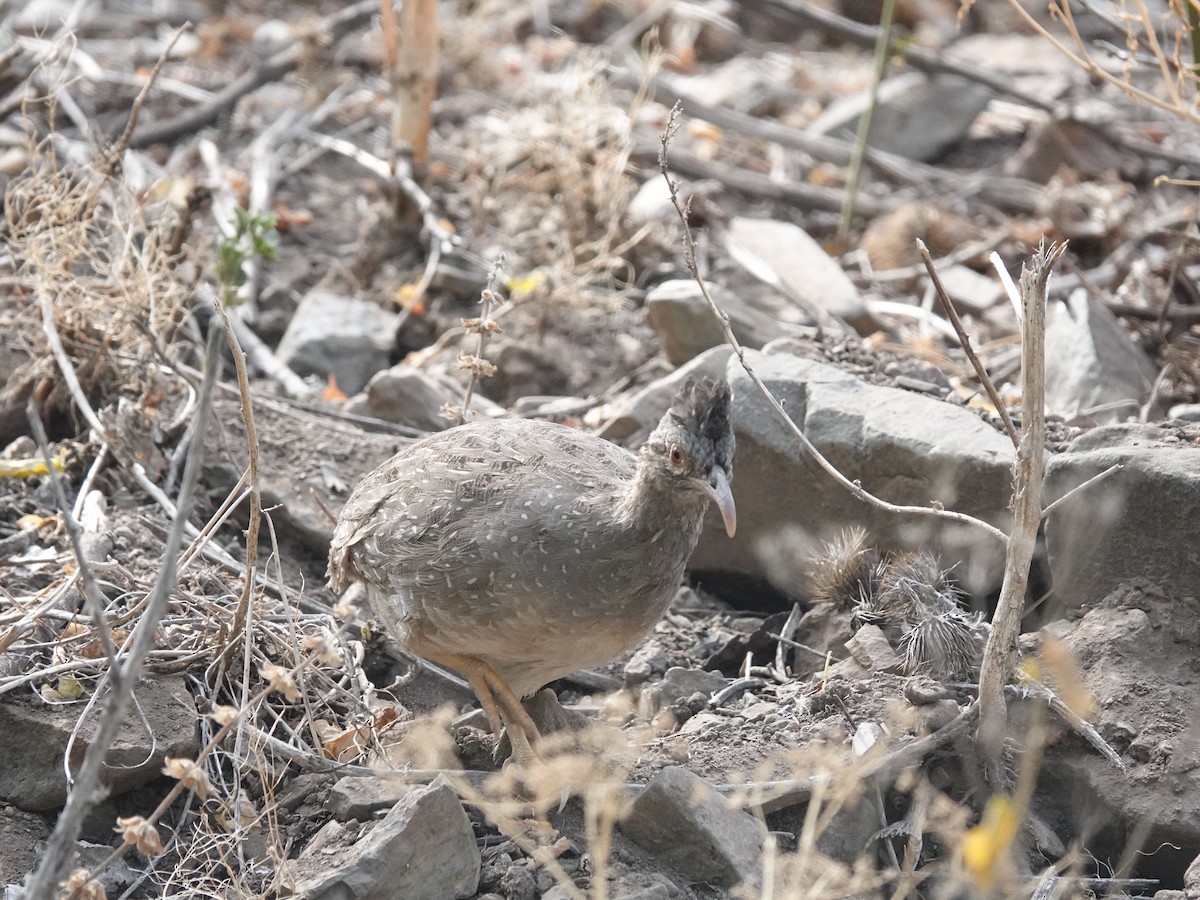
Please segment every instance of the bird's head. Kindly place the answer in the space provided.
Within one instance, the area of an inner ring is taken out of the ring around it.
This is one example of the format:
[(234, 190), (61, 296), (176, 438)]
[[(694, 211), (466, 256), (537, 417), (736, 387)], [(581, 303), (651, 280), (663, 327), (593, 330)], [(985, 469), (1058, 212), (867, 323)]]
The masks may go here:
[(657, 476), (674, 482), (679, 489), (700, 492), (715, 501), (721, 514), (727, 534), (732, 538), (736, 529), (736, 512), (730, 486), (736, 444), (731, 422), (731, 392), (727, 381), (689, 378), (673, 400), (672, 405), (642, 448), (641, 455)]

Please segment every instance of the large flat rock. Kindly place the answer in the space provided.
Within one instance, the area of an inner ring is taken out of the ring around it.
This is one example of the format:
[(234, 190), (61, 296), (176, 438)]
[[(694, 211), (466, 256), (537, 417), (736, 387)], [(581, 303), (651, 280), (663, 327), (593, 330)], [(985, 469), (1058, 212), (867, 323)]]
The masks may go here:
[[(944, 507), (964, 512), (1007, 529), (1014, 449), (1009, 439), (966, 409), (914, 392), (871, 385), (830, 365), (781, 353), (748, 351), (745, 358), (815, 445), (842, 473), (879, 497), (896, 504)], [(972, 591), (985, 592), (999, 581), (1003, 556), (1001, 544), (981, 530), (926, 516), (899, 516), (861, 502), (817, 465), (748, 377), (735, 357), (727, 363), (727, 375), (733, 388), (737, 449), (732, 486), (738, 511), (738, 534), (731, 542), (712, 519), (692, 560), (692, 570), (772, 580), (764, 565), (763, 545), (785, 533), (801, 535), (793, 552), (803, 557), (810, 541), (827, 538), (844, 526), (861, 525), (881, 548), (907, 549), (933, 545)], [(787, 592), (803, 595), (802, 585), (775, 584)]]
[[(8, 695), (0, 706), (0, 799), (29, 811), (44, 811), (61, 806), (67, 797), (67, 783), (62, 762), (68, 741), (79, 720), (81, 704), (46, 704), (28, 695)], [(160, 777), (165, 756), (193, 758), (199, 749), (195, 729), (197, 714), (188, 688), (181, 675), (140, 679), (135, 691), (140, 714), (127, 716), (105, 758), (100, 780), (112, 797), (132, 790)], [(82, 723), (71, 749), (71, 769), (77, 771), (94, 736), (99, 716), (104, 715), (104, 703)]]
[(1123, 467), (1112, 475), (1069, 498), (1048, 517), (1046, 537), (1056, 601), (1067, 609), (1100, 599), (1122, 584), (1145, 578), (1173, 596), (1200, 596), (1200, 514), (1200, 447), (1171, 430), (1141, 425), (1110, 425), (1086, 433), (1050, 461), (1047, 468), (1045, 494), (1047, 504), (1114, 465)]

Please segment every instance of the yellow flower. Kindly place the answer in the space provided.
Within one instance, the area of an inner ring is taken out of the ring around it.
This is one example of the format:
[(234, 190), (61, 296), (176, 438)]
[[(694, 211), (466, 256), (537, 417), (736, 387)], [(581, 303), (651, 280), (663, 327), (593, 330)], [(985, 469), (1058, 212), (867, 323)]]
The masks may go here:
[(980, 890), (988, 890), (995, 884), (998, 874), (1006, 862), (1020, 825), (1020, 817), (1010, 798), (1000, 795), (993, 795), (987, 802), (981, 822), (966, 833), (962, 843), (962, 857), (964, 865)]

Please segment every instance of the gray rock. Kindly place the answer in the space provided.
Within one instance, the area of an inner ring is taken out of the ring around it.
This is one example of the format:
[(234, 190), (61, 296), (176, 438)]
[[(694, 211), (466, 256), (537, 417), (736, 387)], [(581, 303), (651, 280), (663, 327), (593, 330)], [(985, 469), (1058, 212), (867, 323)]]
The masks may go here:
[[(341, 422), (326, 435), (315, 421), (261, 403), (255, 409), (260, 445), (260, 481), (263, 493), (263, 506), (274, 509), (272, 516), (276, 529), (323, 557), (327, 553), (334, 526), (324, 510), (337, 514), (357, 481), (400, 449), (405, 442), (396, 436), (364, 432)], [(219, 491), (231, 491), (246, 469), (245, 430), (238, 401), (218, 397), (214, 405), (214, 417), (222, 426), (209, 431), (202, 480), (207, 487)]]
[[(880, 86), (877, 103), (872, 117), (868, 143), (871, 147), (923, 162), (934, 161), (965, 137), (969, 128), (994, 96), (990, 88), (954, 75), (929, 76), (913, 72), (887, 79)], [(871, 99), (869, 92), (865, 91), (831, 105), (808, 129), (813, 132), (853, 138), (858, 125), (858, 121)]]
[(625, 834), (648, 851), (667, 862), (690, 879), (728, 887), (741, 883), (757, 885), (760, 881), (764, 830), (752, 816), (734, 808), (699, 777), (680, 767), (668, 767), (657, 774), (635, 800), (629, 814), (619, 827)]
[(1077, 438), (1067, 450), (1049, 461), (1044, 492), (1047, 504), (1115, 464), (1124, 468), (1072, 497), (1051, 513), (1046, 525), (1046, 538), (1056, 601), (1068, 609), (1098, 600), (1123, 583), (1146, 578), (1174, 596), (1198, 596), (1200, 591), (1195, 575), (1200, 567), (1200, 449), (1177, 440), (1173, 433), (1152, 426), (1116, 425), (1095, 429)]
[(1004, 290), (997, 279), (976, 271), (964, 265), (958, 264), (939, 268), (939, 279), (956, 309), (960, 311), (964, 310), (980, 315), (995, 306), (1005, 298)]
[(361, 391), (373, 374), (386, 367), (395, 342), (395, 318), (373, 302), (314, 290), (302, 299), (277, 349), (278, 358), (299, 375), (334, 376), (341, 390), (348, 395)]
[(1081, 289), (1072, 293), (1065, 303), (1053, 303), (1049, 307), (1046, 336), (1046, 403), (1048, 412), (1070, 419), (1085, 416), (1103, 424), (1123, 421), (1136, 413), (1149, 396), (1157, 371), (1147, 354), (1133, 342), (1128, 331), (1100, 301), (1091, 301), (1086, 291)]
[(625, 214), (626, 219), (631, 225), (638, 227), (652, 222), (664, 225), (670, 225), (678, 222), (677, 212), (672, 202), (670, 188), (662, 175), (657, 173), (644, 181), (626, 207)]
[(877, 626), (868, 624), (861, 627), (845, 645), (847, 651), (862, 666), (873, 671), (882, 672), (895, 672), (901, 669), (901, 660), (895, 653), (883, 631)]
[(696, 693), (710, 695), (724, 688), (728, 683), (728, 679), (719, 673), (681, 667), (671, 667), (666, 672), (662, 681), (654, 685), (650, 689), (653, 695), (658, 697), (662, 707), (667, 707), (680, 700), (689, 698)]
[(367, 821), (377, 812), (394, 806), (408, 795), (413, 786), (398, 779), (347, 776), (339, 780), (330, 790), (326, 808), (340, 821), (358, 820)]
[[(461, 405), (464, 395), (463, 387), (447, 377), (417, 369), (405, 364), (400, 364), (373, 374), (363, 394), (352, 399), (346, 408), (348, 412), (365, 415), (427, 431), (444, 430), (458, 423), (442, 416), (441, 411), (444, 405)], [(487, 417), (501, 414), (503, 410), (499, 405), (476, 393), (472, 398), (471, 411), (475, 417)]]
[[(125, 858), (117, 860), (100, 874), (97, 881), (109, 897), (119, 896), (130, 887), (140, 881), (139, 873), (133, 869)], [(76, 844), (76, 859), (79, 867), (90, 871), (99, 867), (112, 853), (113, 847), (108, 844), (99, 844), (80, 840)]]
[(28, 873), (32, 871), (38, 860), (37, 846), (50, 836), (50, 827), (42, 816), (21, 810), (13, 806), (0, 807), (0, 835), (4, 835), (0, 847), (0, 885), (21, 884)]
[(659, 884), (650, 887), (638, 888), (623, 892), (612, 894), (613, 900), (670, 900), (672, 895), (665, 885)]
[(1168, 414), (1170, 419), (1180, 419), (1191, 422), (1200, 421), (1200, 404), (1178, 404), (1171, 407)]
[[(77, 723), (83, 704), (47, 705), (20, 692), (0, 697), (0, 797), (27, 811), (45, 811), (62, 805), (68, 793), (62, 759), (70, 736)], [(185, 682), (180, 675), (145, 678), (137, 684), (136, 695), (145, 724), (136, 716), (127, 716), (105, 760), (101, 780), (113, 797), (132, 790), (160, 777), (165, 756), (193, 758), (199, 749), (195, 731), (197, 714)], [(71, 767), (76, 771), (96, 731), (98, 716), (90, 715), (72, 746)]]
[(663, 648), (657, 641), (648, 640), (639, 647), (623, 667), (623, 674), (626, 685), (634, 685), (648, 680), (652, 675), (666, 672), (668, 665), (668, 659)]
[(870, 313), (856, 287), (837, 262), (804, 230), (789, 222), (739, 217), (730, 221), (725, 238), (726, 248), (737, 261), (753, 274), (768, 283), (777, 283), (780, 289), (805, 307), (819, 324), (846, 323), (861, 334), (870, 334), (880, 326)]
[(454, 791), (442, 776), (429, 785), (412, 788), (396, 806), (361, 839), (352, 828), (333, 821), (324, 827), (295, 862), (291, 864), (297, 895), (312, 900), (369, 900), (442, 900), (471, 897), (478, 889), (481, 861), (471, 824)]
[(812, 650), (795, 649), (792, 654), (793, 670), (797, 675), (816, 671), (824, 665), (826, 653), (832, 651), (835, 659), (845, 656), (842, 647), (854, 636), (850, 624), (851, 612), (844, 610), (838, 610), (830, 603), (816, 604), (800, 618), (797, 640)]
[(818, 835), (815, 845), (817, 850), (825, 856), (851, 866), (860, 858), (867, 849), (870, 840), (884, 824), (875, 804), (869, 798), (869, 794), (877, 790), (869, 782), (865, 789), (867, 794), (856, 803), (843, 805), (832, 817)]
[(1186, 891), (1166, 889), (1154, 892), (1152, 900), (1200, 900), (1200, 891), (1192, 896), (1189, 896)]
[(1191, 863), (1185, 872), (1183, 881), (1185, 892), (1188, 900), (1200, 900), (1200, 856), (1197, 856), (1195, 860)]
[[(913, 392), (869, 385), (829, 365), (788, 355), (747, 351), (746, 359), (815, 445), (847, 477), (889, 502), (926, 506), (937, 503), (981, 518), (1004, 529), (1007, 525), (1014, 449), (1009, 440), (968, 410)], [(740, 520), (736, 538), (730, 541), (720, 529), (719, 517), (711, 517), (691, 562), (693, 571), (742, 575), (767, 582), (757, 547), (789, 524), (813, 538), (826, 539), (844, 526), (861, 525), (882, 549), (934, 548), (970, 590), (982, 592), (999, 582), (1004, 554), (998, 541), (978, 530), (925, 516), (902, 517), (866, 506), (819, 468), (745, 374), (736, 358), (726, 368), (734, 393), (733, 416), (737, 447), (732, 486)]]
[(918, 707), (918, 712), (921, 724), (922, 732), (927, 734), (935, 732), (948, 725), (957, 718), (961, 711), (957, 703), (953, 699), (947, 698), (935, 703)]
[(704, 351), (668, 375), (651, 383), (628, 399), (617, 414), (599, 430), (598, 434), (608, 440), (630, 446), (637, 446), (647, 437), (670, 407), (673, 398), (688, 377), (721, 377), (725, 374), (726, 364), (733, 351), (728, 345), (722, 344)]
[[(674, 365), (682, 365), (707, 349), (720, 345), (725, 342), (723, 328), (701, 293), (699, 285), (692, 279), (666, 281), (652, 289), (645, 299), (647, 320), (658, 336), (665, 356)], [(788, 331), (788, 325), (749, 305), (738, 295), (718, 284), (708, 283), (707, 289), (714, 300), (730, 320), (731, 329), (740, 342), (747, 347), (757, 348)]]

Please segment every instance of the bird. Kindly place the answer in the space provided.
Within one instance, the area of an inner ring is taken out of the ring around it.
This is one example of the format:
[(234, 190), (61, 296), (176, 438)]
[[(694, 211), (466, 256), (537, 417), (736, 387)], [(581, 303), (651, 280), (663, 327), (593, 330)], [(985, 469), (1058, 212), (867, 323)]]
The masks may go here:
[(509, 418), (473, 421), (424, 438), (400, 451), (360, 481), (340, 513), (331, 543), (328, 566), (329, 585), (339, 595), (354, 580), (362, 583), (373, 614), (386, 630), (414, 655), (459, 673), (469, 682), (495, 735), (506, 727), (518, 765), (535, 760), (539, 731), (520, 701), (560, 677), (607, 662), (636, 645), (664, 615), (676, 592), (701, 533), (708, 504), (715, 503), (730, 538), (736, 532), (736, 510), (731, 485), (736, 444), (731, 419), (732, 392), (726, 380), (688, 378), (636, 455), (595, 435), (549, 421)]

